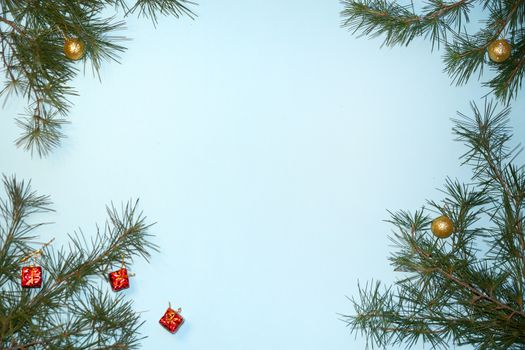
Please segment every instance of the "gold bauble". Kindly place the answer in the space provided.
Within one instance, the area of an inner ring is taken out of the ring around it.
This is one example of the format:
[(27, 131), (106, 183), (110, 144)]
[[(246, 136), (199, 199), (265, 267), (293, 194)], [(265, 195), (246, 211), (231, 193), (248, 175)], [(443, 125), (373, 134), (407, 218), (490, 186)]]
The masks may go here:
[(507, 40), (503, 39), (499, 39), (494, 41), (489, 45), (487, 49), (489, 57), (493, 62), (500, 63), (506, 61), (510, 57), (512, 48), (510, 44)]
[(446, 216), (440, 216), (438, 217), (432, 221), (431, 226), (431, 230), (434, 235), (439, 238), (445, 238), (449, 237), (452, 233), (454, 229), (452, 221)]
[(65, 39), (64, 48), (64, 52), (67, 58), (71, 59), (72, 60), (78, 60), (82, 58), (85, 52), (85, 46), (83, 42), (79, 39), (77, 38), (67, 38)]

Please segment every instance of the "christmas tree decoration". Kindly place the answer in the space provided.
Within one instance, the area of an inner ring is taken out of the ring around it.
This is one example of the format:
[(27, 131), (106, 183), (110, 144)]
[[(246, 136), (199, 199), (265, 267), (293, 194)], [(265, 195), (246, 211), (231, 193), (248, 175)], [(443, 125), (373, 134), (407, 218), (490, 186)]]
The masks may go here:
[(85, 52), (85, 46), (83, 42), (79, 39), (77, 38), (66, 38), (64, 44), (64, 53), (66, 57), (72, 60), (78, 60), (82, 58), (84, 56)]
[(41, 288), (42, 284), (42, 267), (38, 266), (28, 266), (26, 267), (22, 267), (21, 276), (21, 286), (24, 288)]
[(113, 290), (114, 291), (118, 291), (129, 288), (129, 279), (127, 269), (123, 267), (118, 270), (110, 273), (109, 274), (109, 278), (111, 286)]
[(122, 260), (122, 264), (120, 269), (116, 271), (109, 273), (109, 280), (113, 291), (120, 291), (120, 290), (129, 288), (129, 278), (127, 268), (126, 270), (125, 259), (123, 255)]
[(44, 158), (60, 145), (64, 135), (62, 126), (67, 123), (67, 117), (72, 106), (71, 98), (78, 95), (72, 84), (81, 70), (71, 66), (83, 58), (99, 77), (104, 61), (120, 61), (119, 55), (126, 49), (122, 44), (128, 39), (120, 34), (126, 28), (126, 20), (135, 13), (156, 23), (159, 16), (170, 16), (177, 18), (184, 16), (195, 18), (192, 8), (196, 5), (192, 0), (115, 1), (91, 0), (87, 2), (83, 1), (50, 1), (31, 3), (16, 1), (0, 1), (0, 73), (3, 79), (0, 94), (6, 98), (20, 97), (27, 100), (27, 108), (22, 118), (16, 113), (15, 118), (21, 129), (21, 134), (15, 142), (16, 146)]
[[(109, 291), (101, 283), (101, 272), (119, 263), (122, 256), (149, 259), (151, 251), (158, 248), (149, 241), (151, 225), (142, 214), (137, 202), (128, 202), (117, 209), (113, 206), (107, 207), (108, 220), (96, 228), (97, 234), (88, 238), (80, 231), (65, 236), (70, 240), (62, 247), (45, 246), (35, 251), (27, 252), (38, 237), (35, 233), (45, 228), (46, 222), (38, 219), (51, 213), (56, 220), (49, 197), (40, 195), (31, 189), (30, 183), (3, 176), (4, 191), (0, 193), (0, 280), (0, 349), (6, 350), (81, 349), (85, 350), (108, 349), (137, 349), (143, 337), (140, 333), (141, 314), (133, 309), (133, 302)], [(17, 267), (31, 259), (32, 264), (23, 264), (21, 274)], [(29, 288), (41, 288), (32, 294)]]
[(180, 314), (182, 310), (180, 307), (178, 310), (171, 309), (171, 304), (163, 316), (159, 321), (160, 324), (170, 332), (175, 333), (183, 323), (184, 322), (184, 318)]
[(43, 254), (43, 250), (54, 241), (54, 238), (45, 244), (39, 249), (32, 252), (23, 258), (22, 257), (21, 262), (25, 262), (31, 259), (33, 260), (33, 264), (29, 266), (22, 267), (21, 272), (21, 286), (24, 288), (41, 288), (42, 284), (42, 266), (36, 266), (36, 259)]
[(510, 44), (507, 40), (503, 39), (493, 41), (487, 48), (488, 55), (491, 60), (496, 63), (501, 63), (505, 61), (510, 57), (512, 49)]
[(439, 238), (445, 238), (449, 237), (452, 233), (454, 229), (453, 222), (447, 216), (443, 215), (442, 215), (433, 220), (431, 224), (431, 230), (434, 235)]
[[(516, 163), (522, 149), (511, 144), (512, 132), (509, 126), (509, 107), (500, 111), (489, 101), (481, 110), (472, 103), (472, 115), (460, 114), (453, 129), (456, 139), (467, 146), (460, 163), (472, 169), (472, 175), (467, 184), (448, 178), (442, 190), (445, 197), (437, 201), (428, 201), (429, 208), (411, 212), (404, 210), (392, 213), (389, 221), (394, 227), (394, 251), (390, 258), (393, 270), (403, 273), (391, 287), (378, 282), (367, 283), (352, 300), (355, 312), (344, 319), (353, 333), (364, 335), (371, 348), (423, 348), (442, 349), (462, 348), (496, 350), (522, 349), (525, 344), (524, 282), (525, 278), (525, 166)], [(431, 212), (442, 211), (442, 204), (454, 219), (454, 226), (448, 216), (441, 216), (432, 220), (431, 231), (439, 237), (447, 237), (454, 231), (455, 239), (438, 241), (427, 233)]]

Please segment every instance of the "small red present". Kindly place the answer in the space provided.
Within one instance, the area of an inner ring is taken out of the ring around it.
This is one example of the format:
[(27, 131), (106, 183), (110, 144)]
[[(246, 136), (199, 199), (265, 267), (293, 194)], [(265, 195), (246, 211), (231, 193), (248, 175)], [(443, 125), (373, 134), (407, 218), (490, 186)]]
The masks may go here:
[(22, 267), (21, 276), (21, 286), (24, 288), (41, 288), (42, 282), (42, 267), (38, 266), (28, 266), (26, 267)]
[(109, 278), (111, 285), (112, 289), (115, 291), (119, 291), (123, 289), (129, 288), (129, 279), (127, 269), (124, 267), (116, 271), (109, 273)]
[(174, 333), (175, 333), (182, 324), (184, 322), (184, 318), (180, 315), (181, 310), (180, 307), (177, 311), (169, 307), (162, 318), (159, 321), (160, 324), (166, 328), (169, 332)]

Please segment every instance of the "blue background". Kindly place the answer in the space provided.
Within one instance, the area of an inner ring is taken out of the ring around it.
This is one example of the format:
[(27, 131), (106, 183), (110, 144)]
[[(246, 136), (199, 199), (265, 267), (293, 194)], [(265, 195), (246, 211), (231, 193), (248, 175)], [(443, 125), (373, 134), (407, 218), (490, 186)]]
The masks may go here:
[[(33, 159), (11, 143), (19, 135), (13, 117), (24, 110), (25, 100), (11, 100), (0, 113), (0, 172), (33, 179), (33, 187), (53, 198), (57, 212), (46, 219), (56, 222), (41, 230), (42, 241), (54, 237), (65, 243), (66, 234), (81, 227), (88, 236), (95, 233), (95, 224), (104, 222), (106, 204), (140, 197), (142, 210), (154, 223), (155, 242), (163, 249), (149, 263), (139, 260), (129, 268), (138, 274), (126, 294), (144, 314), (144, 349), (302, 349), (364, 349), (364, 340), (351, 335), (337, 314), (354, 312), (346, 296), (357, 295), (357, 281), (380, 279), (389, 283), (395, 279), (387, 260), (390, 250), (386, 209), (418, 209), (427, 197), (439, 200), (442, 196), (438, 189), (447, 175), (468, 180), (469, 170), (459, 167), (458, 157), (465, 148), (452, 140), (450, 119), (459, 110), (467, 112), (470, 99), (480, 102), (485, 92), (476, 81), (464, 87), (451, 86), (449, 77), (442, 72), (441, 52), (431, 52), (429, 44), (419, 40), (408, 48), (380, 49), (381, 40), (357, 39), (339, 27), (341, 5), (336, 1), (305, 0), (273, 1), (202, 1), (197, 20), (162, 19), (156, 29), (147, 21), (129, 18), (127, 36), (132, 38), (120, 64), (104, 64), (101, 83), (89, 74), (74, 81), (80, 93), (71, 112), (72, 124), (66, 127), (68, 138), (61, 148), (45, 160)], [(171, 335), (157, 324), (169, 302), (182, 308), (187, 321), (176, 335)], [(522, 97), (515, 102), (512, 118), (517, 143), (525, 134)]]

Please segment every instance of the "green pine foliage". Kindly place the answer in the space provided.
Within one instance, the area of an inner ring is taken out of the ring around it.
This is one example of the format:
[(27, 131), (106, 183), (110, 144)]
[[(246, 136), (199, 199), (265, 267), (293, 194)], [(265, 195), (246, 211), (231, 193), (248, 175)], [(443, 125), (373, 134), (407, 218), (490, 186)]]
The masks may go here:
[(43, 349), (56, 350), (137, 349), (142, 338), (139, 331), (142, 322), (137, 312), (133, 310), (132, 303), (121, 294), (108, 292), (107, 273), (121, 266), (122, 259), (131, 262), (134, 257), (150, 258), (150, 251), (158, 249), (150, 240), (150, 225), (137, 207), (137, 202), (130, 202), (118, 209), (113, 206), (107, 208), (108, 219), (104, 226), (97, 228), (96, 235), (90, 237), (80, 232), (69, 235), (69, 245), (58, 249), (50, 245), (42, 249), (43, 253), (36, 264), (42, 266), (44, 279), (41, 289), (25, 289), (21, 287), (21, 269), (24, 258), (43, 246), (36, 243), (37, 233), (44, 223), (37, 222), (38, 217), (51, 211), (49, 198), (32, 191), (30, 184), (12, 177), (4, 177), (3, 182), (6, 193), (5, 199), (0, 199), (0, 350)]
[[(393, 241), (396, 249), (389, 259), (395, 271), (400, 272), (399, 279), (391, 286), (385, 286), (378, 282), (371, 282), (359, 287), (359, 296), (352, 299), (356, 314), (343, 317), (354, 334), (363, 334), (373, 348), (400, 345), (421, 349), (421, 343), (428, 343), (430, 347), (447, 349), (451, 343), (457, 345), (469, 344), (476, 349), (525, 349), (525, 311), (524, 307), (525, 267), (525, 168), (514, 163), (521, 148), (510, 146), (512, 134), (508, 126), (509, 108), (498, 111), (495, 105), (487, 102), (483, 111), (472, 103), (472, 116), (460, 115), (453, 130), (459, 141), (465, 144), (467, 150), (462, 156), (462, 163), (472, 169), (472, 180), (468, 185), (452, 179), (447, 180), (443, 189), (444, 197), (441, 202), (429, 201), (426, 207), (413, 213), (402, 211), (392, 213), (389, 221), (394, 227)], [(436, 238), (430, 231), (431, 219), (446, 214), (453, 221), (455, 229), (453, 235), (446, 239)]]
[[(445, 70), (458, 85), (466, 83), (472, 77), (478, 78), (483, 77), (483, 72), (488, 68), (493, 74), (482, 83), (489, 88), (501, 102), (507, 103), (516, 97), (520, 89), (525, 71), (525, 31), (523, 27), (525, 19), (525, 0), (485, 1), (463, 0), (447, 2), (440, 0), (428, 0), (420, 12), (416, 11), (412, 3), (404, 5), (392, 0), (342, 0), (344, 8), (342, 12), (343, 26), (356, 33), (370, 37), (382, 36), (386, 46), (406, 45), (419, 36), (430, 40), (433, 48), (443, 46), (445, 51), (444, 56)], [(502, 38), (508, 40), (512, 47), (512, 53), (509, 59), (501, 63), (494, 63), (487, 56), (487, 49), (491, 42)], [(478, 26), (468, 25), (474, 8), (485, 15)]]
[[(70, 97), (78, 95), (71, 82), (85, 65), (89, 65), (97, 76), (104, 61), (119, 61), (119, 54), (126, 49), (122, 44), (126, 37), (117, 34), (124, 30), (126, 17), (133, 14), (150, 19), (156, 24), (159, 16), (194, 16), (191, 7), (195, 4), (187, 0), (137, 0), (130, 4), (126, 0), (50, 1), (44, 0), (26, 1), (0, 0), (0, 69), (4, 77), (4, 81), (0, 80), (0, 95), (6, 99), (17, 94), (27, 100), (28, 104), (24, 115), (16, 120), (22, 131), (15, 144), (41, 157), (45, 156), (59, 145), (64, 136), (62, 128), (67, 121), (67, 116), (71, 106)], [(73, 61), (64, 56), (64, 38), (79, 38), (85, 45), (85, 54), (81, 62)]]

